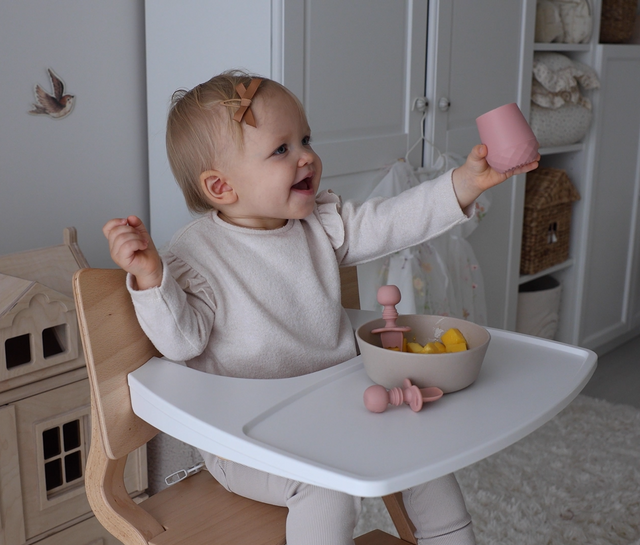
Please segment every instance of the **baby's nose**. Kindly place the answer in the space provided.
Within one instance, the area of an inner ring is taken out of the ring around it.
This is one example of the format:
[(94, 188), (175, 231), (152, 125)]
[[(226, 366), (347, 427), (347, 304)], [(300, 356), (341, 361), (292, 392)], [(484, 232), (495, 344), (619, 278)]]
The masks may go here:
[(301, 167), (313, 162), (314, 156), (314, 154), (306, 150), (303, 150), (300, 155), (298, 162), (298, 165)]

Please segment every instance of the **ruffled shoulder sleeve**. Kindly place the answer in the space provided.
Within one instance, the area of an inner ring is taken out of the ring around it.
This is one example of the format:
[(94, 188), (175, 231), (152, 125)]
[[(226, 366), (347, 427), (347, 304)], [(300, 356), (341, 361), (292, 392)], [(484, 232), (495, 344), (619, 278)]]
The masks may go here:
[(205, 277), (180, 257), (170, 252), (166, 252), (162, 256), (164, 263), (170, 274), (175, 280), (180, 289), (196, 296), (206, 302), (209, 307), (213, 310), (216, 308), (215, 297), (211, 286)]
[(343, 219), (340, 212), (342, 204), (341, 198), (330, 190), (324, 190), (319, 193), (316, 198), (316, 209), (315, 213), (326, 233), (331, 243), (334, 250), (339, 248), (344, 244), (345, 238), (345, 231)]

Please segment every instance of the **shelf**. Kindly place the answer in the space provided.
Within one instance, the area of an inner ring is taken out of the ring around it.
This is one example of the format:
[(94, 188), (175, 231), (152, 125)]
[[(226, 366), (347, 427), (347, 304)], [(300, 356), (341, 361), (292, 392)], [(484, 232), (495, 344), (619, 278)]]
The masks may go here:
[(532, 280), (539, 278), (543, 276), (557, 272), (566, 269), (570, 267), (574, 264), (573, 259), (568, 259), (567, 261), (546, 269), (535, 274), (527, 275), (520, 276), (518, 283), (521, 285)]
[(581, 151), (585, 148), (583, 142), (574, 144), (559, 146), (540, 148), (539, 152), (541, 156), (556, 154), (572, 152)]
[(590, 50), (590, 44), (576, 44), (554, 43), (534, 43), (534, 51), (546, 51), (569, 52), (585, 52)]

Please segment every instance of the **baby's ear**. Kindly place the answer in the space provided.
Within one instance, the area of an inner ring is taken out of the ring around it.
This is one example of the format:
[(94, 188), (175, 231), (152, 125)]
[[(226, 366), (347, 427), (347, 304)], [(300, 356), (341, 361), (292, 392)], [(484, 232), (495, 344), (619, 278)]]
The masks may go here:
[(233, 204), (237, 199), (237, 195), (235, 191), (225, 180), (224, 176), (221, 172), (213, 170), (209, 170), (202, 173), (199, 178), (202, 189), (206, 197), (214, 207), (221, 205)]

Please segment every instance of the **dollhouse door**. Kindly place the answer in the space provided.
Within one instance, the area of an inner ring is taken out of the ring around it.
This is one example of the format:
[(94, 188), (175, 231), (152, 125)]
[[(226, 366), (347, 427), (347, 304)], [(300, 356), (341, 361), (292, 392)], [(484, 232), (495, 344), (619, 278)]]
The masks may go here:
[[(480, 143), (475, 121), (478, 116), (503, 104), (518, 102), (528, 118), (528, 94), (523, 100), (521, 85), (521, 70), (530, 72), (532, 59), (521, 65), (521, 49), (528, 37), (524, 35), (526, 17), (535, 16), (524, 0), (506, 2), (502, 0), (437, 0), (429, 2), (429, 39), (427, 65), (427, 94), (431, 103), (426, 121), (426, 132), (439, 151), (453, 152), (466, 156), (475, 144)], [(517, 268), (522, 227), (512, 216), (512, 211), (519, 207), (513, 204), (524, 201), (524, 178), (514, 179), (491, 190), (492, 206), (481, 226), (471, 235), (470, 240), (483, 272), (489, 325), (514, 330), (515, 314), (518, 285), (511, 280), (519, 277)], [(425, 163), (431, 160), (432, 148), (425, 146)]]
[[(409, 146), (419, 139), (422, 113), (411, 109), (415, 99), (424, 96), (427, 11), (427, 0), (406, 0), (390, 2), (383, 0), (273, 0), (269, 2), (238, 0), (230, 3), (195, 0), (186, 3), (173, 0), (149, 0), (145, 6), (146, 28), (151, 232), (158, 246), (168, 241), (177, 229), (192, 219), (169, 169), (164, 146), (165, 123), (170, 97), (178, 87), (189, 88), (226, 69), (241, 68), (270, 77), (285, 84), (302, 100), (307, 111), (312, 131), (313, 146), (323, 160), (323, 188), (331, 188), (345, 197), (367, 197), (380, 177), (379, 169), (406, 155)], [(421, 150), (419, 145), (410, 158), (416, 166), (421, 163)]]

